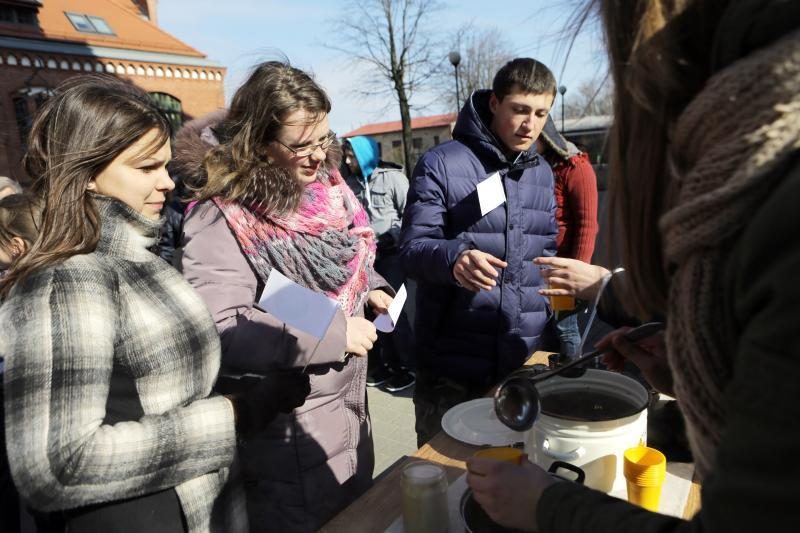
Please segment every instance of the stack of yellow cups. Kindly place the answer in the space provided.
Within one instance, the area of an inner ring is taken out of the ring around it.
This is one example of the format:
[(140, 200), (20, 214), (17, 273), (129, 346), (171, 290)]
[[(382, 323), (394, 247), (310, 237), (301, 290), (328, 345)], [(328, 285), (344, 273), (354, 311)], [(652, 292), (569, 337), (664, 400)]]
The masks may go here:
[(627, 449), (624, 453), (624, 459), (623, 472), (627, 482), (628, 501), (651, 511), (658, 511), (661, 491), (666, 475), (666, 457), (658, 450), (644, 446), (639, 446)]

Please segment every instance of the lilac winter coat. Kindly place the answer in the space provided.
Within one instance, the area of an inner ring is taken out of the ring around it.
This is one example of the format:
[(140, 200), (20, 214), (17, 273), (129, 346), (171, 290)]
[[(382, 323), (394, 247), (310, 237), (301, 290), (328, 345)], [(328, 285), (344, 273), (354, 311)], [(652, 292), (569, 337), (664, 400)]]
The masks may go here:
[[(311, 392), (304, 405), (287, 415), (281, 415), (260, 434), (240, 441), (239, 449), (248, 501), (248, 511), (253, 531), (314, 531), (370, 486), (374, 462), (371, 426), (367, 410), (365, 382), (367, 362), (365, 358), (350, 357), (343, 361), (346, 343), (346, 317), (340, 310), (313, 356), (313, 365), (308, 368), (311, 380)], [(277, 368), (304, 367), (317, 344), (315, 339), (283, 323), (254, 306), (263, 285), (243, 254), (221, 211), (211, 201), (195, 205), (188, 213), (184, 223), (183, 247), (178, 256), (183, 275), (201, 296), (216, 322), (222, 343), (222, 372), (259, 372)], [(196, 157), (197, 137), (176, 144), (178, 161)], [(379, 275), (371, 276), (371, 289), (387, 286)], [(186, 170), (192, 165), (183, 164), (178, 167)]]

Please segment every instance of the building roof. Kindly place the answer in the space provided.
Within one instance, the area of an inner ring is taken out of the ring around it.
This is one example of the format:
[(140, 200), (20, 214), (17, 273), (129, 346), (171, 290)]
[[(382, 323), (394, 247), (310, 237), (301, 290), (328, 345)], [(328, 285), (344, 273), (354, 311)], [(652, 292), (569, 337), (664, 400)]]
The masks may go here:
[[(343, 135), (343, 138), (365, 135), (373, 135), (387, 133), (398, 132), (402, 130), (402, 126), (401, 121), (384, 122), (369, 124), (362, 126)], [(411, 129), (415, 130), (435, 127), (450, 126), (455, 122), (457, 115), (454, 113), (436, 115), (425, 117), (411, 118)]]
[[(609, 128), (613, 121), (613, 116), (609, 115), (590, 115), (585, 117), (564, 119), (563, 132), (573, 133), (590, 130), (604, 130)], [(552, 116), (557, 127), (561, 130), (561, 120), (555, 116)]]
[[(204, 58), (205, 54), (189, 46), (161, 29), (155, 24), (142, 17), (139, 9), (132, 0), (47, 0), (40, 5), (38, 12), (39, 27), (20, 24), (0, 23), (0, 35), (19, 38), (66, 42), (105, 48), (112, 48)], [(78, 31), (64, 13), (73, 13), (103, 18), (114, 34), (89, 33)]]

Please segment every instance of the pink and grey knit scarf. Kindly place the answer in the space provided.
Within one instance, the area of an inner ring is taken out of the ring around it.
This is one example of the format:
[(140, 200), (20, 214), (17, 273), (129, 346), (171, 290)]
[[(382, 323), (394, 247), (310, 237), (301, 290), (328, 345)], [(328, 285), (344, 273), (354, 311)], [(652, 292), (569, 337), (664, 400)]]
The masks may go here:
[(375, 256), (375, 236), (369, 225), (368, 215), (336, 169), (320, 172), (316, 181), (306, 187), (298, 209), (285, 215), (277, 215), (252, 206), (246, 206), (217, 197), (212, 200), (221, 210), (248, 260), (262, 280), (266, 281), (273, 267), (298, 284), (336, 299), (347, 316), (352, 316), (364, 302), (369, 289), (370, 276)]

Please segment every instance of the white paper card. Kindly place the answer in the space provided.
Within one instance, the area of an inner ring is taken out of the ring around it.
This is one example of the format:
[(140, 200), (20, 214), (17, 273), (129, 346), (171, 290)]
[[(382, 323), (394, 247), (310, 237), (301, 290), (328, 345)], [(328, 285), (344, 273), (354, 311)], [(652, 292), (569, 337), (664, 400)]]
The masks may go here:
[(393, 331), (397, 323), (407, 298), (407, 293), (404, 283), (397, 292), (393, 300), (388, 309), (388, 313), (382, 313), (374, 319), (375, 328), (382, 332), (389, 333)]
[(481, 216), (484, 216), (499, 206), (506, 202), (506, 198), (501, 177), (499, 173), (495, 172), (486, 179), (477, 184), (478, 197), (481, 211)]
[(280, 320), (320, 340), (325, 334), (339, 307), (337, 302), (323, 294), (315, 292), (292, 281), (273, 268), (267, 280), (259, 303), (260, 307)]

